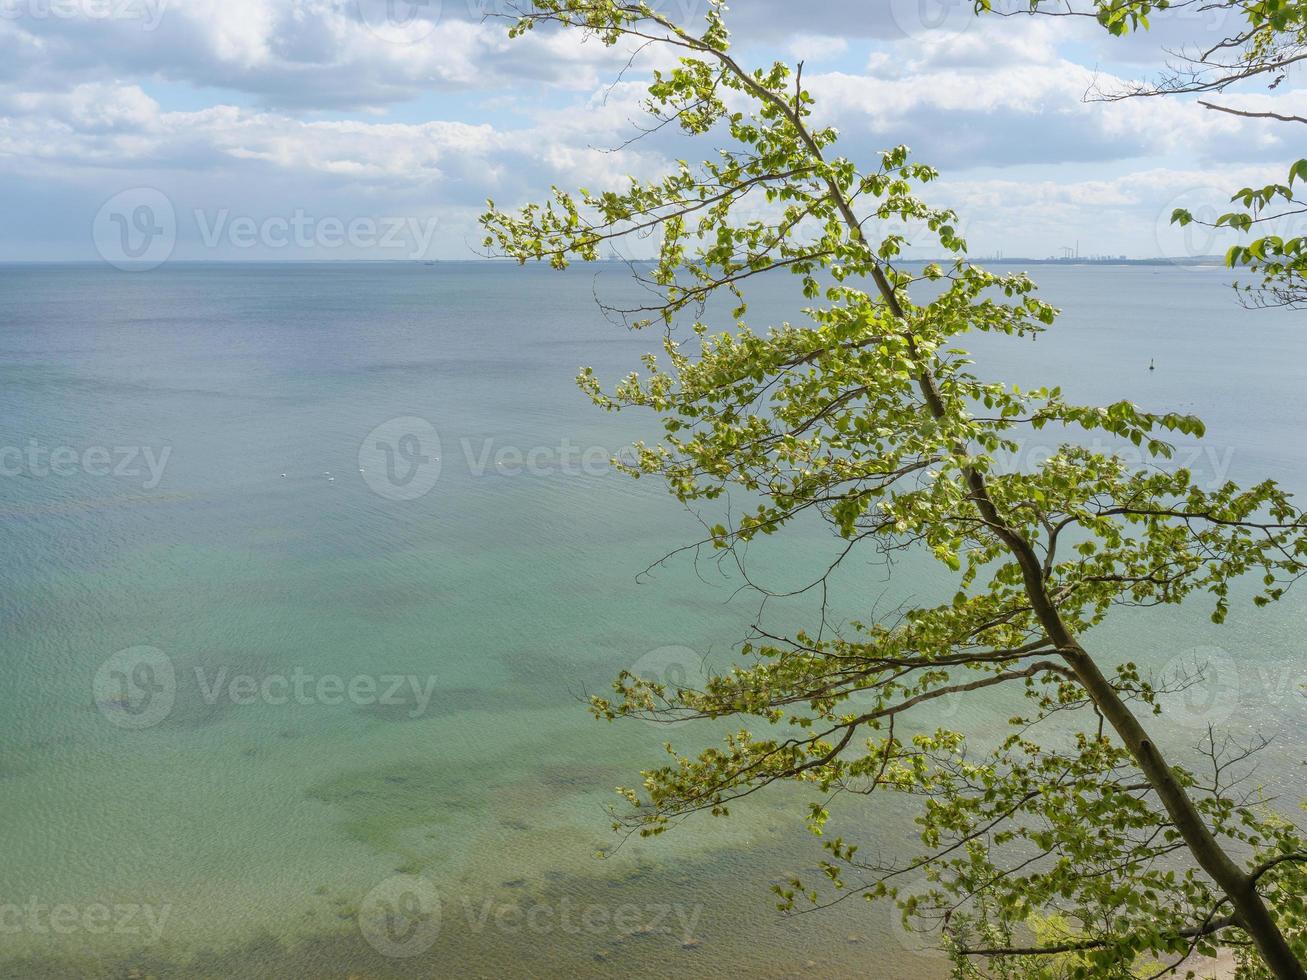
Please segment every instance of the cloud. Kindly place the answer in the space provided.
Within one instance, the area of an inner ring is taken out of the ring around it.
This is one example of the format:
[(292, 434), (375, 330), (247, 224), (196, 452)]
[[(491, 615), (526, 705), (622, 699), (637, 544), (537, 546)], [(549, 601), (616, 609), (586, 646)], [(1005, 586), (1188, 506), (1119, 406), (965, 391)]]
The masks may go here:
[[(223, 104), (192, 111), (165, 111), (136, 84), (82, 84), (65, 93), (0, 93), (0, 155), (12, 169), (61, 161), (72, 172), (159, 170), (176, 167), (214, 171), (242, 164), (299, 175), (317, 175), (362, 184), (444, 188), (455, 183), (476, 183), (478, 196), (514, 173), (533, 182), (542, 177), (618, 179), (623, 173), (648, 171), (644, 146), (613, 149), (631, 118), (639, 113), (634, 101), (643, 88), (634, 84), (604, 88), (577, 108), (538, 111), (535, 125), (523, 128), (440, 120), (418, 123), (372, 121), (364, 119), (309, 120), (282, 113)], [(552, 160), (564, 162), (540, 168)]]
[[(504, 0), (443, 0), (405, 8), (403, 0), (134, 0), (61, 0), (60, 15), (35, 13), (48, 0), (0, 0), (0, 41), (12, 55), (0, 67), (0, 203), (27, 222), (38, 200), (48, 216), (42, 229), (6, 229), (0, 253), (17, 258), (35, 240), (86, 249), (88, 223), (108, 196), (140, 186), (159, 188), (184, 212), (227, 210), (256, 217), (295, 208), (342, 216), (394, 214), (440, 215), (442, 254), (466, 256), (479, 204), (489, 195), (506, 204), (542, 196), (551, 184), (600, 188), (664, 172), (676, 158), (704, 153), (667, 128), (629, 144), (651, 59), (665, 65), (669, 53), (644, 54), (616, 83), (628, 56), (571, 33), (543, 30), (509, 42), (501, 18)], [(1127, 216), (1151, 232), (1157, 204), (1131, 175), (1283, 169), (1293, 136), (1275, 123), (1224, 116), (1180, 99), (1085, 103), (1090, 85), (1119, 85), (1130, 67), (1108, 70), (1095, 61), (1104, 41), (1096, 26), (1049, 19), (960, 17), (970, 0), (892, 0), (884, 4), (810, 4), (757, 0), (731, 13), (746, 61), (804, 58), (806, 84), (818, 99), (818, 116), (841, 129), (840, 152), (859, 161), (900, 142), (946, 173), (939, 190), (982, 212), (975, 225), (992, 247), (1055, 241), (1063, 226), (1091, 215), (1113, 215), (1112, 233), (1143, 246)], [(1307, 91), (1230, 96), (1242, 108), (1305, 111)], [(675, 15), (703, 13), (703, 0), (659, 0)]]
[(794, 61), (802, 61), (809, 65), (819, 64), (843, 55), (848, 49), (848, 43), (846, 39), (813, 34), (799, 34), (791, 39), (787, 46), (787, 52)]
[[(599, 67), (620, 64), (619, 56), (570, 32), (542, 31), (510, 43), (505, 19), (455, 16), (462, 1), (413, 7), (414, 19), (393, 19), (391, 13), (405, 10), (406, 0), (29, 0), (4, 0), (11, 15), (0, 20), (0, 42), (17, 53), (0, 70), (0, 82), (31, 88), (48, 88), (118, 77), (140, 77), (243, 93), (264, 106), (287, 109), (355, 109), (399, 103), (431, 90), (510, 88), (530, 81), (581, 90), (597, 84)], [(92, 16), (84, 5), (106, 4), (117, 16)], [(54, 3), (65, 15), (37, 14)]]
[(944, 68), (933, 51), (930, 58), (887, 65), (873, 58), (867, 74), (830, 73), (809, 75), (806, 81), (818, 99), (820, 117), (835, 124), (859, 155), (900, 142), (914, 147), (918, 157), (943, 168), (1122, 161), (1182, 154), (1192, 159), (1217, 161), (1261, 159), (1282, 151), (1283, 128), (1264, 121), (1242, 120), (1206, 110), (1189, 100), (1138, 99), (1112, 103), (1086, 102), (1083, 95), (1092, 84), (1113, 84), (1100, 73), (1062, 59)]
[(1007, 254), (1041, 258), (1079, 240), (1084, 254), (1193, 257), (1221, 254), (1234, 240), (1232, 233), (1193, 226), (1184, 229), (1172, 224), (1171, 215), (1181, 207), (1208, 221), (1230, 209), (1229, 198), (1233, 189), (1274, 179), (1280, 167), (1270, 163), (1200, 169), (1144, 168), (1109, 177), (1074, 180), (942, 180), (931, 193), (965, 216), (962, 229), (975, 255), (987, 255), (1001, 249)]
[[(136, 84), (82, 84), (66, 93), (8, 93), (0, 97), (0, 168), (9, 173), (0, 196), (6, 214), (21, 196), (57, 197), (61, 203), (44, 214), (40, 230), (7, 228), (11, 240), (0, 244), (0, 253), (9, 258), (33, 257), (27, 250), (32, 239), (64, 236), (86, 252), (90, 225), (105, 199), (149, 189), (163, 193), (181, 215), (228, 213), (260, 223), (298, 211), (350, 221), (398, 216), (439, 217), (439, 255), (468, 259), (478, 238), (475, 219), (487, 197), (513, 202), (542, 194), (551, 182), (599, 187), (620, 184), (629, 173), (652, 178), (672, 165), (666, 154), (641, 142), (614, 148), (615, 135), (636, 112), (634, 84), (599, 90), (587, 102), (588, 110), (540, 110), (534, 125), (518, 128), (445, 120), (411, 123), (353, 119), (309, 120), (278, 112), (224, 104), (188, 111), (166, 111)], [(186, 228), (179, 227), (179, 256), (186, 255)], [(191, 239), (203, 222), (190, 222)], [(225, 256), (256, 257), (255, 250)]]

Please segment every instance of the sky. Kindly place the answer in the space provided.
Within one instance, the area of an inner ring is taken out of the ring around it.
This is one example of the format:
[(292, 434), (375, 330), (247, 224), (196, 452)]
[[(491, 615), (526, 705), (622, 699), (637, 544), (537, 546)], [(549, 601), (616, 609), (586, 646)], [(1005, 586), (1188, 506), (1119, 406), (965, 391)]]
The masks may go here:
[[(476, 218), (487, 198), (508, 206), (543, 197), (551, 184), (594, 189), (620, 185), (628, 174), (655, 178), (677, 155), (712, 153), (667, 136), (623, 146), (635, 132), (644, 77), (667, 55), (646, 52), (623, 72), (631, 52), (608, 49), (573, 32), (538, 31), (515, 41), (507, 37), (507, 0), (0, 0), (0, 261), (102, 261), (150, 264), (172, 260), (384, 258), (469, 260), (480, 253)], [(1085, 101), (1086, 91), (1155, 75), (1170, 49), (1219, 39), (1231, 28), (1221, 12), (1183, 12), (1159, 20), (1149, 35), (1117, 40), (1082, 18), (972, 17), (968, 0), (736, 0), (727, 13), (738, 59), (753, 66), (802, 59), (819, 121), (839, 127), (843, 155), (873, 162), (877, 150), (902, 143), (943, 175), (925, 194), (931, 204), (957, 208), (971, 254), (1044, 257), (1078, 245), (1083, 255), (1202, 255), (1222, 251), (1228, 240), (1168, 223), (1177, 206), (1213, 214), (1237, 187), (1284, 179), (1300, 127), (1222, 115), (1180, 98)], [(1227, 100), (1242, 107), (1304, 113), (1307, 83), (1293, 75), (1273, 94), (1251, 89)], [(665, 12), (687, 23), (703, 18), (706, 0), (656, 0)]]

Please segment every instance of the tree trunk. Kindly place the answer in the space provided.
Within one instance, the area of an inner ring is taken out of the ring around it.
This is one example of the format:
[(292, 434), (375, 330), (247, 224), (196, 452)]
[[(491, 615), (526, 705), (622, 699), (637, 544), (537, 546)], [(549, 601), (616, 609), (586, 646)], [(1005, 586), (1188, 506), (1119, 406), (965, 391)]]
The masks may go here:
[[(1164, 805), (1193, 856), (1229, 900), (1242, 929), (1248, 934), (1277, 980), (1307, 980), (1307, 969), (1298, 961), (1251, 879), (1225, 852), (1137, 718), (1065, 626), (1045, 586), (1041, 564), (1031, 544), (1001, 517), (988, 492), (984, 474), (973, 469), (965, 471), (976, 505), (1021, 565), (1028, 595), (1038, 619), (1104, 717), (1108, 719)], [(664, 17), (656, 14), (651, 16), (691, 47), (715, 58), (760, 100), (767, 102), (787, 118), (815, 160), (825, 163), (822, 152), (795, 108), (755, 80), (724, 51), (699, 43)], [(853, 239), (874, 253), (848, 200), (834, 180), (826, 180), (829, 195)], [(905, 339), (916, 356), (915, 339), (906, 325), (908, 319), (893, 286), (877, 264), (872, 272), (875, 285), (893, 315), (905, 322)], [(932, 371), (926, 366), (917, 380), (928, 409), (935, 418), (944, 418), (947, 410)], [(957, 447), (958, 456), (966, 457), (966, 447)]]
[(1167, 810), (1195, 859), (1229, 899), (1239, 925), (1253, 941), (1269, 969), (1279, 980), (1307, 980), (1307, 970), (1294, 954), (1250, 877), (1227, 854), (1216, 839), (1171, 769), (1138, 720), (1104, 676), (1094, 661), (1078, 645), (1062, 653), (1086, 690), (1132, 754)]

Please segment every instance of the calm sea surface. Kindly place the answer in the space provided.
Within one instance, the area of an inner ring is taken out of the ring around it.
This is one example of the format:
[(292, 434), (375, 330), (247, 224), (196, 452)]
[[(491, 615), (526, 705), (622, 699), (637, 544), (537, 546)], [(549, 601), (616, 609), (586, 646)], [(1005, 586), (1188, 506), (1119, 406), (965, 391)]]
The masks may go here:
[[(606, 809), (669, 739), (694, 747), (711, 733), (592, 721), (581, 702), (625, 667), (692, 675), (702, 660), (723, 666), (758, 608), (726, 571), (683, 555), (642, 578), (639, 573), (702, 529), (654, 483), (611, 474), (605, 459), (658, 430), (649, 416), (596, 412), (571, 382), (581, 364), (616, 380), (660, 340), (606, 323), (592, 295), (631, 296), (617, 267), (570, 271), (457, 264), (174, 265), (138, 276), (97, 267), (0, 267), (0, 930), (0, 976), (33, 977), (856, 976), (937, 977), (943, 968), (886, 908), (854, 901), (792, 921), (777, 917), (768, 884), (816, 865), (821, 849), (800, 825), (804, 795), (763, 796), (728, 820), (701, 819), (657, 841), (617, 844)], [(1209, 422), (1209, 439), (1179, 448), (1201, 480), (1276, 478), (1307, 491), (1307, 324), (1290, 314), (1251, 313), (1236, 306), (1220, 269), (1037, 267), (1034, 276), (1065, 317), (1038, 343), (983, 337), (973, 345), (982, 376), (1063, 385), (1071, 397), (1197, 412)], [(1089, 639), (1097, 651), (1152, 666), (1210, 662), (1214, 679), (1179, 705), (1167, 739), (1181, 755), (1210, 721), (1276, 737), (1255, 778), (1287, 808), (1307, 797), (1304, 596), (1293, 594), (1273, 611), (1238, 606), (1223, 629), (1210, 626), (1207, 606), (1122, 615)], [(838, 580), (837, 615), (858, 617), (944, 592), (938, 573), (909, 558), (894, 568), (853, 566)], [(882, 854), (908, 854), (912, 826), (901, 805), (890, 801), (838, 813), (835, 830)], [(757, 549), (757, 571), (778, 587), (798, 583), (834, 545), (815, 527)], [(754, 295), (754, 323), (799, 317), (788, 282)], [(946, 706), (939, 721), (992, 731), (1008, 704)], [(803, 602), (767, 608), (778, 629), (812, 621)]]

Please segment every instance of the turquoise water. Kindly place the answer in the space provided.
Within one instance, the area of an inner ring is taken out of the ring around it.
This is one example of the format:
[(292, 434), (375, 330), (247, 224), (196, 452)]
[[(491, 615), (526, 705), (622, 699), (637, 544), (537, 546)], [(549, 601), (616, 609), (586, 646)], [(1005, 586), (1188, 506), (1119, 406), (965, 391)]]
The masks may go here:
[[(941, 966), (881, 908), (850, 902), (820, 915), (782, 921), (772, 910), (768, 882), (814, 865), (821, 853), (797, 822), (801, 797), (760, 799), (729, 821), (702, 821), (657, 841), (617, 844), (604, 809), (668, 738), (693, 744), (696, 732), (593, 722), (579, 700), (633, 664), (693, 672), (699, 659), (724, 664), (757, 609), (717, 567), (680, 558), (640, 578), (647, 565), (695, 537), (699, 525), (654, 483), (617, 477), (600, 461), (655, 430), (648, 417), (597, 413), (571, 384), (580, 364), (617, 379), (659, 340), (610, 325), (594, 308), (595, 272), (458, 264), (176, 265), (138, 276), (89, 266), (0, 268), (0, 887), (0, 976), (329, 977), (576, 975), (937, 976)], [(1246, 312), (1234, 304), (1219, 270), (1171, 268), (1038, 268), (1035, 276), (1067, 315), (1038, 343), (985, 338), (976, 344), (981, 374), (1063, 386), (1075, 397), (1195, 411), (1209, 422), (1209, 448), (1181, 446), (1199, 473), (1307, 488), (1302, 372), (1307, 336), (1293, 315)], [(1224, 669), (1212, 698), (1179, 706), (1195, 732), (1209, 719), (1277, 736), (1257, 777), (1285, 801), (1307, 797), (1300, 595), (1265, 613), (1239, 607), (1220, 631), (1200, 608), (1121, 617), (1092, 640), (1099, 649), (1160, 667), (1198, 651)], [(937, 575), (913, 561), (851, 568), (840, 581), (837, 609), (846, 616), (935, 596)], [(832, 546), (816, 527), (760, 550), (757, 566), (779, 586), (800, 581)], [(906, 815), (892, 805), (843, 815), (839, 831), (893, 853), (911, 840)], [(369, 931), (378, 909), (415, 900), (440, 920), (399, 939)], [(798, 316), (788, 282), (754, 296), (757, 321)], [(950, 706), (950, 716), (985, 728), (1003, 707)], [(605, 267), (597, 285), (611, 297), (627, 289), (619, 269)], [(803, 604), (768, 610), (777, 626), (805, 621)]]

